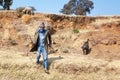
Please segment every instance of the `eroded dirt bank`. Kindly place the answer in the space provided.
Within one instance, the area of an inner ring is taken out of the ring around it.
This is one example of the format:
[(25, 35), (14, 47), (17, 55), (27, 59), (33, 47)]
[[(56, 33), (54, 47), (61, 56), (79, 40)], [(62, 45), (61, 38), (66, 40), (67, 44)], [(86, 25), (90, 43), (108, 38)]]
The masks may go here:
[[(120, 58), (120, 16), (98, 16), (94, 17), (78, 16), (68, 16), (64, 15), (48, 14), (36, 13), (36, 14), (32, 16), (28, 15), (23, 15), (21, 18), (17, 17), (17, 16), (16, 12), (12, 11), (1, 11), (0, 14), (0, 79), (5, 80), (34, 80), (38, 79), (43, 80), (43, 79), (48, 80), (57, 80), (55, 79), (62, 80), (82, 80), (110, 80), (108, 79), (115, 80), (119, 80), (120, 78), (120, 66), (119, 62)], [(36, 66), (35, 63), (35, 54), (32, 53), (26, 54), (29, 49), (28, 43), (33, 39), (34, 34), (36, 30), (42, 21), (44, 21), (47, 27), (48, 26), (52, 26), (52, 36), (53, 44), (49, 51), (50, 51), (49, 55), (50, 75), (48, 75), (44, 74), (42, 66)], [(91, 50), (90, 54), (86, 55), (83, 55), (81, 48), (83, 44), (88, 38), (90, 41), (90, 46)], [(42, 72), (40, 76), (38, 75)]]

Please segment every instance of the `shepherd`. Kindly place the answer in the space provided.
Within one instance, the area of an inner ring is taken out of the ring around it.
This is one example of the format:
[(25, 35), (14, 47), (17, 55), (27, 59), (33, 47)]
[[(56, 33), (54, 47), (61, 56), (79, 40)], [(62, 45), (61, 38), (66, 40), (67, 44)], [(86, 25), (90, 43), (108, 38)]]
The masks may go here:
[(37, 51), (36, 58), (36, 64), (40, 64), (39, 58), (40, 59), (42, 53), (43, 59), (43, 64), (44, 70), (47, 74), (48, 70), (48, 47), (51, 47), (51, 36), (50, 31), (45, 29), (45, 26), (44, 22), (42, 22), (39, 27), (39, 28), (35, 33), (34, 39), (33, 42), (33, 46), (31, 50), (30, 49), (31, 52), (36, 51)]

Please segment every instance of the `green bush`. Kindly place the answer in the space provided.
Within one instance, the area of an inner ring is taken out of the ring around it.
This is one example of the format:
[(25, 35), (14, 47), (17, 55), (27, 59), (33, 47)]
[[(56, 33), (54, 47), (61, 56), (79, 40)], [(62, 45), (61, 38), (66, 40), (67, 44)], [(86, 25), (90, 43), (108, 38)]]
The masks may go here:
[(79, 33), (79, 30), (77, 29), (73, 29), (73, 33)]

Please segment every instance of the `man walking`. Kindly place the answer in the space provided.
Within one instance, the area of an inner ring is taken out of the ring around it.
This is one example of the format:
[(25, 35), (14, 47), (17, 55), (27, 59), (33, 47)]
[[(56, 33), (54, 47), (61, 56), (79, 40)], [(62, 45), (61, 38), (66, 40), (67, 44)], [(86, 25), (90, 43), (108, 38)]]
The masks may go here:
[(45, 72), (48, 72), (48, 46), (51, 46), (51, 37), (50, 32), (45, 29), (45, 25), (44, 22), (42, 22), (39, 27), (39, 28), (35, 34), (35, 40), (33, 42), (34, 44), (32, 49), (30, 50), (33, 51), (37, 51), (36, 58), (36, 64), (39, 64), (41, 62), (39, 60), (42, 53), (43, 59), (43, 65)]

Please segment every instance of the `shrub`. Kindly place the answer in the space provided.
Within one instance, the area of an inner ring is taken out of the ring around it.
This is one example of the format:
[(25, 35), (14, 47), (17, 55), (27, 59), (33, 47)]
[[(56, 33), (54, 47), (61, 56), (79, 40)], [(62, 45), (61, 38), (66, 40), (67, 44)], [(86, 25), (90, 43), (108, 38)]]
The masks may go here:
[(73, 29), (73, 33), (79, 33), (79, 30), (77, 29)]
[(22, 11), (23, 11), (25, 7), (20, 7), (16, 9), (17, 15), (19, 17), (20, 17), (24, 14), (23, 13)]

